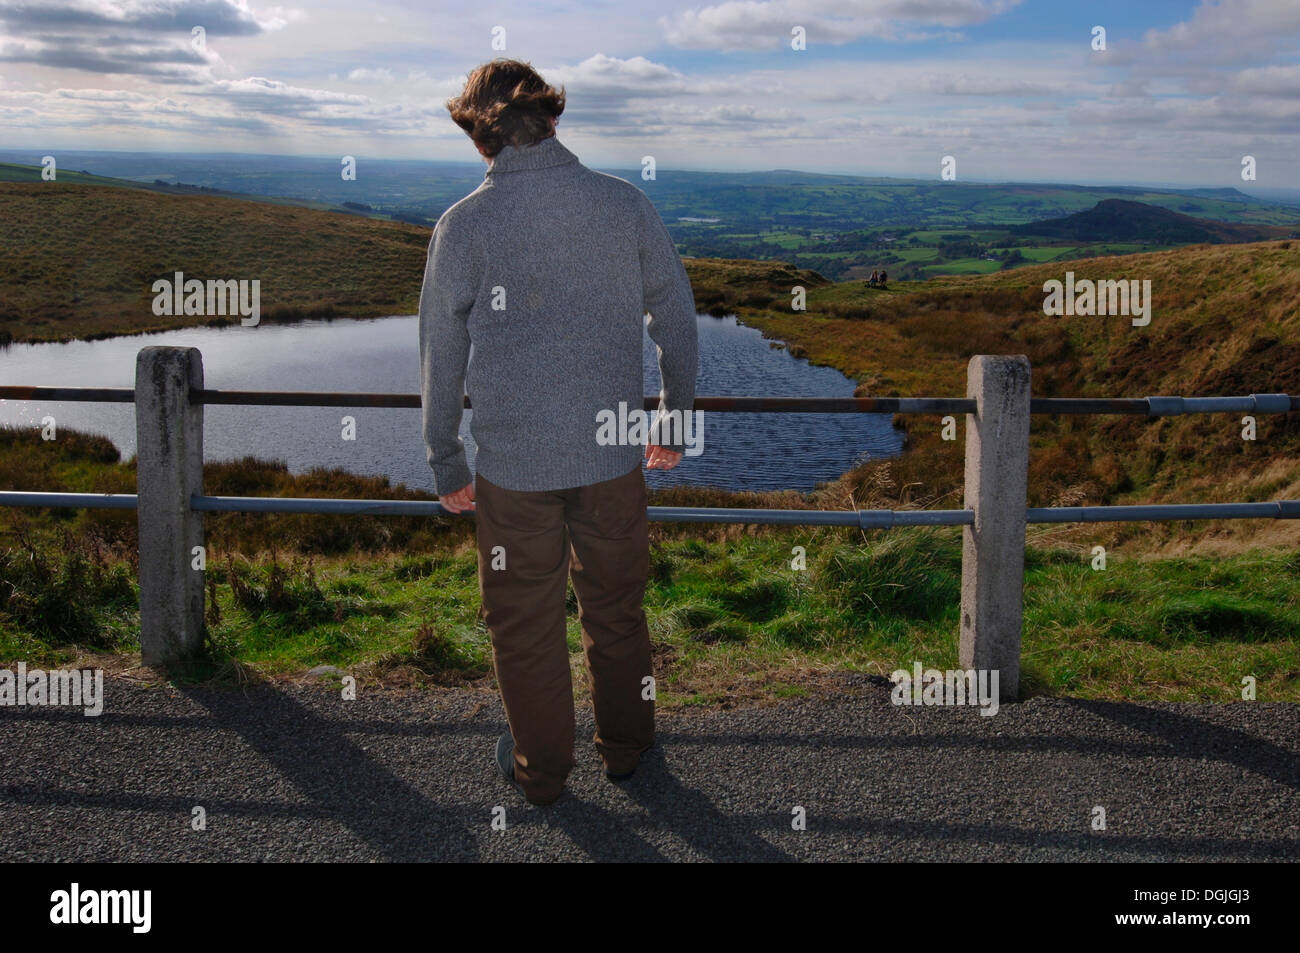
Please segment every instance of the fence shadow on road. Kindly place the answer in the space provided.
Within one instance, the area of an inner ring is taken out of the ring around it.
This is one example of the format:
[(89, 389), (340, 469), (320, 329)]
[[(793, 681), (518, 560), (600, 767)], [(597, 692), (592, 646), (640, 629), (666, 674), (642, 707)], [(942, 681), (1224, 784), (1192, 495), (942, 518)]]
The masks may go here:
[(251, 709), (242, 691), (200, 690), (177, 686), (187, 698), (208, 711), (215, 727), (235, 734), (265, 758), (285, 781), (388, 860), (414, 862), (433, 858), (471, 860), (478, 858), (477, 845), (463, 814), (438, 805), (412, 785), (394, 775), (387, 766), (348, 737), (347, 724), (324, 718), (286, 693), (261, 689), (256, 718), (249, 718)]
[(1300, 754), (1259, 736), (1179, 712), (1133, 704), (1099, 700), (1065, 699), (1072, 705), (1133, 730), (1158, 737), (1170, 747), (1174, 756), (1205, 758), (1232, 764), (1291, 788), (1300, 792)]
[[(1046, 850), (1088, 859), (1145, 858), (1294, 859), (1295, 839), (1230, 825), (1199, 833), (1133, 829), (1097, 834), (1030, 815), (1025, 823), (976, 808), (966, 819), (929, 813), (926, 797), (937, 797), (936, 806), (972, 795), (916, 759), (918, 755), (985, 760), (994, 774), (1006, 755), (1067, 756), (1096, 769), (1096, 758), (1226, 764), (1283, 787), (1286, 799), (1300, 791), (1300, 755), (1287, 744), (1286, 723), (1269, 719), (1277, 741), (1230, 723), (1240, 706), (1215, 706), (1203, 717), (1195, 707), (1063, 698), (1053, 702), (1077, 714), (1044, 734), (969, 712), (928, 712), (944, 724), (918, 724), (899, 732), (892, 707), (856, 709), (860, 723), (799, 733), (771, 724), (746, 726), (673, 717), (630, 781), (615, 787), (584, 774), (599, 766), (589, 750), (563, 799), (547, 809), (511, 809), (512, 825), (543, 825), (563, 833), (572, 847), (538, 842), (539, 855), (570, 853), (569, 859), (652, 861), (674, 860), (683, 846), (692, 856), (717, 861), (789, 861), (795, 856), (771, 840), (790, 828), (790, 815), (754, 807), (783, 803), (791, 781), (763, 783), (768, 774), (756, 766), (753, 789), (739, 792), (733, 764), (805, 764), (792, 779), (807, 788), (824, 767), (829, 778), (862, 779), (881, 797), (882, 813), (861, 810), (863, 802), (847, 789), (839, 810), (811, 818), (808, 831), (860, 840), (852, 856), (889, 856), (889, 842), (929, 842), (933, 860), (961, 845), (987, 845), (990, 860)], [(253, 779), (257, 793), (234, 786), (204, 803), (219, 813), (270, 820), (314, 818), (342, 827), (377, 856), (394, 861), (481, 859), (487, 849), (486, 819), (474, 804), (450, 802), (437, 794), (444, 778), (491, 798), (516, 797), (490, 767), (488, 752), (502, 716), (499, 704), (431, 717), (405, 710), (389, 721), (386, 705), (334, 715), (295, 694), (263, 685), (252, 692), (175, 685), (194, 709), (178, 714), (132, 711), (132, 706), (110, 705), (100, 720), (52, 707), (15, 711), (4, 738), (20, 764), (29, 745), (82, 752), (78, 770), (93, 770), (95, 758), (116, 759), (131, 743), (160, 745), (140, 754), (160, 766), (178, 740), (198, 747), (170, 767), (180, 776), (195, 759), (219, 757), (224, 734), (263, 758), (267, 770)], [(0, 803), (74, 809), (92, 819), (101, 812), (187, 813), (194, 797), (132, 790), (115, 768), (106, 774), (124, 787), (78, 790), (60, 770), (0, 785)], [(404, 779), (391, 742), (385, 755), (367, 751), (368, 739), (387, 737), (419, 758), (434, 755), (428, 743), (443, 736), (453, 751), (475, 751), (433, 767), (434, 788)], [(891, 784), (920, 798), (920, 811), (886, 809)], [(730, 749), (735, 756), (678, 758), (678, 748)], [(280, 785), (291, 786), (305, 804), (275, 797)], [(874, 773), (883, 763), (894, 767), (891, 780)], [(861, 842), (879, 837), (884, 854)], [(1095, 784), (1096, 777), (1083, 770), (1080, 783)], [(1122, 777), (1125, 764), (1108, 767)], [(809, 751), (822, 767), (813, 772)]]

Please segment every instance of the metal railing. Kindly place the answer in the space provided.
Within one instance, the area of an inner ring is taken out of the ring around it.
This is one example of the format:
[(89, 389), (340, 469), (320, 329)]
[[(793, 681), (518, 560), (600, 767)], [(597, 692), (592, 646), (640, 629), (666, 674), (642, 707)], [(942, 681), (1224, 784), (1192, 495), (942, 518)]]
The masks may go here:
[[(1003, 694), (1010, 699), (1017, 695), (1022, 619), (1024, 528), (1028, 524), (1257, 518), (1300, 519), (1300, 501), (1026, 508), (1029, 415), (1034, 414), (1121, 414), (1154, 417), (1214, 413), (1274, 414), (1300, 410), (1300, 398), (1282, 394), (1253, 394), (1245, 397), (1033, 398), (1029, 395), (1029, 364), (1025, 358), (978, 356), (970, 361), (967, 398), (874, 398), (696, 397), (693, 409), (713, 412), (947, 414), (967, 416), (965, 509), (948, 510), (803, 510), (678, 507), (647, 507), (653, 521), (838, 526), (868, 529), (943, 525), (964, 527), (961, 660), (968, 667), (1000, 669)], [(137, 356), (135, 389), (0, 385), (0, 399), (135, 403), (137, 431), (137, 494), (112, 494), (0, 491), (0, 505), (15, 506), (137, 509), (140, 528), (141, 644), (145, 665), (177, 661), (199, 650), (204, 635), (202, 559), (190, 560), (203, 546), (203, 512), (235, 512), (418, 516), (453, 516), (438, 501), (208, 496), (202, 493), (203, 434), (202, 408), (208, 405), (421, 408), (419, 393), (233, 391), (204, 388), (201, 354), (194, 348), (146, 347)], [(660, 399), (646, 395), (643, 409), (656, 411)]]

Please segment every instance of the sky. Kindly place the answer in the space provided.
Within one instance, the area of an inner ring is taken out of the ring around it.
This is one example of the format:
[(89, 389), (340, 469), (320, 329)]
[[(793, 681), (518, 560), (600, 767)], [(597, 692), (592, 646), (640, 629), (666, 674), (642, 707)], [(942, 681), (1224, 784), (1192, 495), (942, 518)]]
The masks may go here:
[[(0, 149), (261, 153), (475, 161), (477, 154), (444, 107), (476, 65), (502, 55), (528, 61), (569, 97), (557, 134), (588, 166), (633, 169), (651, 154), (659, 169), (738, 171), (782, 169), (939, 179), (943, 156), (953, 156), (957, 180), (1149, 184), (1273, 189), (1300, 189), (1300, 0), (726, 0), (720, 3), (547, 0), (529, 3), (323, 0), (278, 4), (232, 0), (0, 0)], [(1243, 156), (1254, 157), (1255, 182), (1242, 180)]]

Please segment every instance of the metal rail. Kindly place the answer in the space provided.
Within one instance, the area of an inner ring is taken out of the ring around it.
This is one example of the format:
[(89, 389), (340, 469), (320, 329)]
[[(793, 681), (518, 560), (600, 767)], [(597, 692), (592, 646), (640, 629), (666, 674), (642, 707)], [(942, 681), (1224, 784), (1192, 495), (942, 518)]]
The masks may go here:
[[(650, 521), (785, 525), (821, 525), (881, 529), (912, 526), (971, 525), (974, 521), (974, 510), (855, 510), (738, 509), (650, 506), (648, 512)], [(1026, 510), (1027, 522), (1035, 524), (1230, 519), (1300, 519), (1300, 500), (1249, 503), (1173, 504), (1032, 508)], [(202, 512), (226, 512), (398, 516), (456, 516), (436, 501), (222, 496), (193, 495), (190, 508)], [(135, 494), (112, 494), (0, 491), (0, 506), (135, 509), (138, 500)]]
[[(1284, 413), (1300, 410), (1300, 397), (1283, 394), (1254, 394), (1245, 396), (1203, 397), (1154, 396), (1142, 398), (1032, 398), (1030, 410), (1033, 414), (1070, 415), (1120, 414), (1156, 417), (1208, 413)], [(709, 396), (695, 398), (695, 410), (728, 412), (946, 414), (975, 414), (975, 400), (966, 398), (798, 397), (749, 397)], [(205, 389), (190, 391), (191, 402), (204, 405), (421, 408), (419, 393), (256, 391)], [(0, 399), (132, 403), (136, 397), (133, 388), (93, 388), (26, 386), (0, 386)], [(658, 396), (643, 396), (643, 410), (652, 411), (660, 405)], [(463, 407), (472, 408), (467, 395)]]

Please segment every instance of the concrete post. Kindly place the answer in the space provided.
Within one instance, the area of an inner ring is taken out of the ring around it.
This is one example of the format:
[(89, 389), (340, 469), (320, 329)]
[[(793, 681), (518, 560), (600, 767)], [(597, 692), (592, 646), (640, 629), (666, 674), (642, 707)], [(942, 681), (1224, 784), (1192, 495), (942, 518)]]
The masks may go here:
[(139, 552), (140, 624), (143, 665), (161, 665), (181, 661), (199, 652), (204, 642), (204, 571), (193, 569), (194, 547), (204, 546), (202, 514), (190, 509), (190, 495), (202, 493), (203, 437), (203, 405), (190, 403), (189, 390), (203, 388), (202, 356), (197, 348), (145, 347), (137, 354), (135, 404), (137, 431), (137, 477)]
[(999, 670), (999, 695), (1006, 700), (1018, 698), (1023, 609), (1023, 586), (1030, 410), (1030, 364), (1025, 356), (977, 356), (969, 361), (967, 397), (976, 400), (977, 412), (967, 418), (965, 458), (965, 507), (974, 511), (974, 525), (964, 527), (961, 608), (960, 663), (964, 668)]

